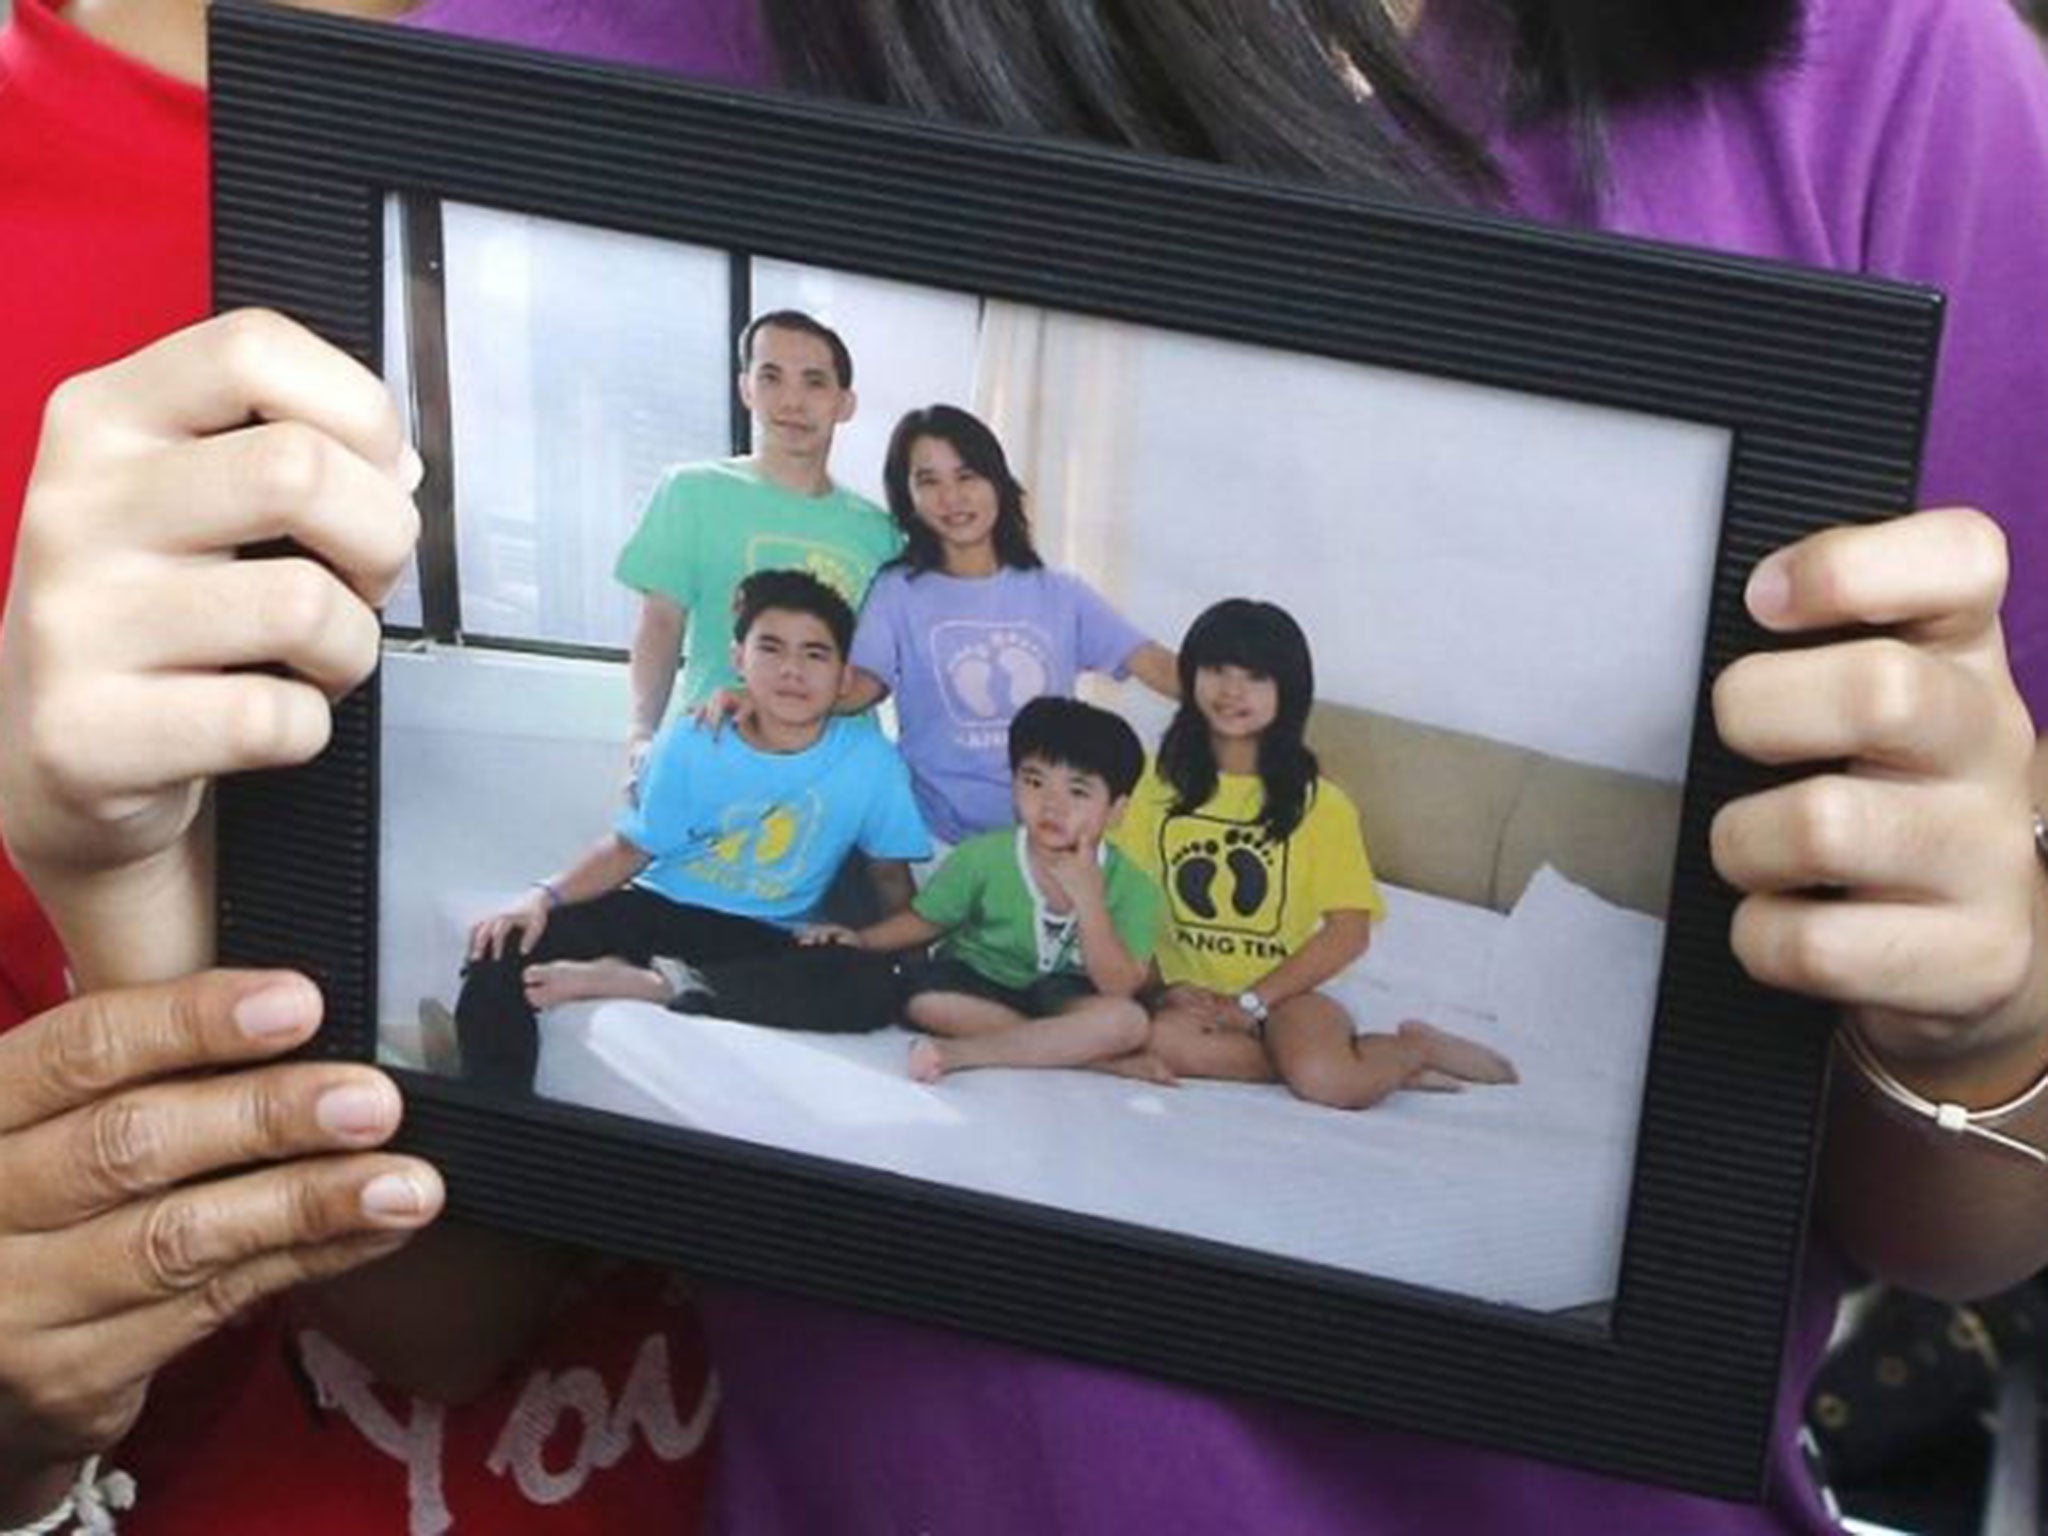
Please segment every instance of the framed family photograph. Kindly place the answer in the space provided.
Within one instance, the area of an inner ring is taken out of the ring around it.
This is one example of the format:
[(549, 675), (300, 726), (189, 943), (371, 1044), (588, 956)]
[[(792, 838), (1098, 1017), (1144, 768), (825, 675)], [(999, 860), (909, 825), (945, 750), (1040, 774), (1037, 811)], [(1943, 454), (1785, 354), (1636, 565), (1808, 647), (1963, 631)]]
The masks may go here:
[(1761, 554), (1815, 529), (1911, 503), (1941, 309), (1931, 292), (1269, 183), (1232, 172), (659, 77), (224, 0), (212, 17), (217, 301), (301, 318), (389, 380), (427, 467), (418, 560), (386, 611), (384, 659), (312, 766), (221, 786), (223, 959), (306, 968), (327, 992), (322, 1052), (385, 1064), (407, 1095), (405, 1142), (445, 1170), (453, 1216), (1159, 1374), (1729, 1498), (1758, 1494), (1826, 1087), (1827, 1010), (1753, 985), (1735, 965), (1706, 831), (1718, 807), (1769, 782), (1716, 740), (1707, 690), (1730, 659), (1772, 641), (1745, 617), (1742, 586)]

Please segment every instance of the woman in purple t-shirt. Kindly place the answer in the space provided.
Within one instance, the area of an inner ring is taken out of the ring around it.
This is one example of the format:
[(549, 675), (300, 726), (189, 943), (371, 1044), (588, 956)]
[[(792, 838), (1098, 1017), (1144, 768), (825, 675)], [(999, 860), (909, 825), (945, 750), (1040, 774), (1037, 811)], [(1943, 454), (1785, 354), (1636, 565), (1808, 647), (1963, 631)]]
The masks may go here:
[[(2048, 1054), (2042, 1004), (2048, 952), (2028, 931), (2041, 886), (2027, 837), (2020, 698), (2048, 710), (2048, 288), (2048, 96), (2039, 59), (2002, 0), (1655, 0), (1626, 6), (1426, 0), (1411, 62), (1386, 17), (1418, 6), (1264, 0), (1258, 5), (1052, 0), (1033, 7), (932, 0), (915, 7), (760, 0), (775, 63), (749, 58), (758, 77), (1036, 132), (1091, 136), (1288, 175), (1356, 184), (1426, 161), (1425, 180), (1477, 186), (1530, 215), (1939, 285), (1951, 301), (1923, 477), (1930, 503), (1983, 506), (2003, 527), (2013, 567), (1976, 517), (1942, 513), (1818, 541), (1766, 565), (1750, 594), (1760, 618), (1786, 631), (1869, 623), (1886, 637), (1772, 657), (1780, 688), (1721, 701), (1738, 746), (1789, 763), (1868, 758), (1882, 722), (1858, 706), (1905, 697), (1915, 764), (1847, 779), (1819, 775), (1718, 829), (1716, 858), (1752, 896), (1735, 942), (1758, 974), (1846, 1002), (1899, 1073), (1932, 1094), (1982, 1106), (2024, 1088)], [(732, 1530), (1643, 1531), (1703, 1536), (1830, 1529), (1791, 1451), (1799, 1388), (1824, 1337), (1837, 1247), (1878, 1271), (1949, 1291), (1991, 1286), (2040, 1264), (2048, 1247), (2048, 1195), (2033, 1168), (1924, 1138), (1844, 1072), (1821, 1186), (1828, 1222), (1789, 1349), (1770, 1505), (1750, 1510), (976, 1344), (943, 1332), (732, 1292), (706, 1299), (724, 1397), (720, 1501)], [(80, 935), (178, 917), (180, 892), (156, 879), (149, 902), (89, 905), (205, 835), (187, 779), (249, 765), (247, 738), (194, 725), (186, 672), (149, 676), (102, 649), (80, 648), (62, 683), (122, 693), (131, 732), (29, 754), (9, 808), (24, 820), (72, 817), (64, 867)], [(49, 463), (51, 504), (106, 508), (110, 529), (158, 526), (146, 478), (126, 470), (136, 439), (72, 416)], [(217, 328), (171, 345), (123, 375), (125, 403), (217, 404), (235, 373)], [(322, 432), (334, 358), (311, 348), (236, 354), (271, 389), (265, 408)], [(100, 554), (62, 570), (45, 561), (15, 591), (91, 617), (117, 593)], [(253, 618), (236, 657), (309, 661), (291, 609)], [(230, 616), (217, 602), (162, 602), (151, 627), (161, 641), (211, 639)], [(1892, 807), (1833, 855), (1808, 833), (1865, 791)], [(222, 451), (208, 411), (178, 410), (158, 454), (179, 462)], [(441, 0), (521, 25), (582, 7)], [(220, 712), (267, 686), (263, 672), (206, 680)], [(118, 745), (151, 730), (186, 747), (174, 770)], [(648, 5), (662, 26), (710, 37), (705, 8)], [(196, 527), (232, 489), (216, 474), (179, 507)], [(1461, 127), (1418, 96), (1415, 64), (1446, 94), (1464, 97)], [(1451, 12), (1480, 9), (1505, 47), (1471, 46)], [(469, 1303), (443, 1319), (454, 1339), (509, 1314)], [(2048, 1104), (2037, 1102), (2008, 1133), (2048, 1140)], [(309, 520), (287, 496), (263, 511), (279, 527)], [(148, 791), (180, 808), (144, 822), (132, 809)], [(205, 583), (214, 565), (187, 560), (178, 591)], [(1885, 899), (1805, 899), (1810, 885)]]
[(1168, 699), (1179, 696), (1175, 657), (1130, 624), (1077, 574), (1047, 569), (1033, 545), (1021, 487), (993, 430), (965, 409), (937, 403), (906, 414), (893, 431), (883, 466), (887, 500), (907, 542), (903, 554), (876, 578), (864, 603), (850, 657), (861, 673), (848, 700), (855, 709), (895, 696), (902, 750), (921, 810), (935, 837), (949, 845), (1014, 821), (1006, 738), (1010, 721), (1024, 704), (1043, 694), (1071, 694), (1082, 671), (1135, 677)]

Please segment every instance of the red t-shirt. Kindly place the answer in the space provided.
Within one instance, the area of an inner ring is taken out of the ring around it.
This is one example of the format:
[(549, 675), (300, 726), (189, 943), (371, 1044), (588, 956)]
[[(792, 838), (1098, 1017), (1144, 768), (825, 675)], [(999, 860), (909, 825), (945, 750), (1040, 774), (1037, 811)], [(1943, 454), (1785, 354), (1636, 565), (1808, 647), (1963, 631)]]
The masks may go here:
[[(20, 0), (15, 22), (0, 38), (0, 337), (5, 337), (0, 379), (0, 593), (11, 573), (25, 483), (33, 462), (43, 406), (52, 387), (71, 374), (108, 362), (203, 315), (209, 307), (205, 106), (201, 91), (133, 64), (53, 18), (47, 0)], [(64, 996), (62, 952), (16, 873), (0, 858), (0, 1028), (54, 1004)]]
[[(536, 1348), (481, 1400), (450, 1410), (380, 1388), (337, 1346), (274, 1307), (185, 1356), (156, 1380), (141, 1424), (109, 1460), (138, 1477), (139, 1504), (119, 1522), (124, 1536), (289, 1530), (308, 1536), (441, 1531), (586, 1536), (632, 1530), (695, 1531), (700, 1522), (710, 1458), (703, 1446), (717, 1403), (693, 1306), (652, 1270), (610, 1268), (567, 1297)], [(15, 0), (13, 23), (0, 36), (0, 475), (0, 589), (10, 569), (45, 397), (54, 385), (202, 317), (209, 309), (205, 95), (112, 53), (58, 19), (51, 0)], [(0, 1029), (62, 1000), (60, 949), (14, 872), (0, 863)]]

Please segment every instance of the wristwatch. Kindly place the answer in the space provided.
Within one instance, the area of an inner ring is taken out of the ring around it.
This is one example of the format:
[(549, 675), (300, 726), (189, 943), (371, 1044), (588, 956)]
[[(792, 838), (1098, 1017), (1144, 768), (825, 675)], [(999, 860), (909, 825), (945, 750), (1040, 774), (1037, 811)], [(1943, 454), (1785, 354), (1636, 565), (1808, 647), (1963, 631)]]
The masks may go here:
[(1268, 1006), (1255, 990), (1247, 989), (1237, 997), (1235, 1004), (1257, 1024), (1263, 1026), (1268, 1017), (1269, 1011)]

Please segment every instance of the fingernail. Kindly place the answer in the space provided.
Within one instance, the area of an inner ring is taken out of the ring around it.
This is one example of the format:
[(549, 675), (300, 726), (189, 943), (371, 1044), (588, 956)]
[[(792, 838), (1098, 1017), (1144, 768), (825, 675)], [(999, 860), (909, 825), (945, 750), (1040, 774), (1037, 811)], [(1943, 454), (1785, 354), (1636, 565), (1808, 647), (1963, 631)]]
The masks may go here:
[(320, 1014), (320, 1001), (317, 993), (304, 982), (291, 981), (272, 985), (242, 998), (234, 1007), (232, 1016), (238, 1028), (249, 1040), (269, 1042), (304, 1033), (317, 1024)]
[(407, 495), (415, 494), (424, 481), (426, 469), (423, 459), (412, 444), (408, 443), (403, 446), (398, 468), (400, 482)]
[(1760, 562), (1752, 572), (1747, 585), (1746, 603), (1752, 615), (1760, 621), (1767, 623), (1782, 619), (1788, 615), (1791, 602), (1791, 580), (1784, 561), (1773, 555)]
[(353, 1140), (380, 1134), (392, 1128), (396, 1120), (393, 1096), (388, 1090), (363, 1084), (333, 1088), (322, 1095), (315, 1104), (315, 1118), (318, 1125), (332, 1136)]
[(384, 1220), (417, 1219), (430, 1209), (430, 1196), (420, 1181), (409, 1175), (385, 1174), (374, 1179), (364, 1186), (360, 1196), (360, 1206), (366, 1216)]

